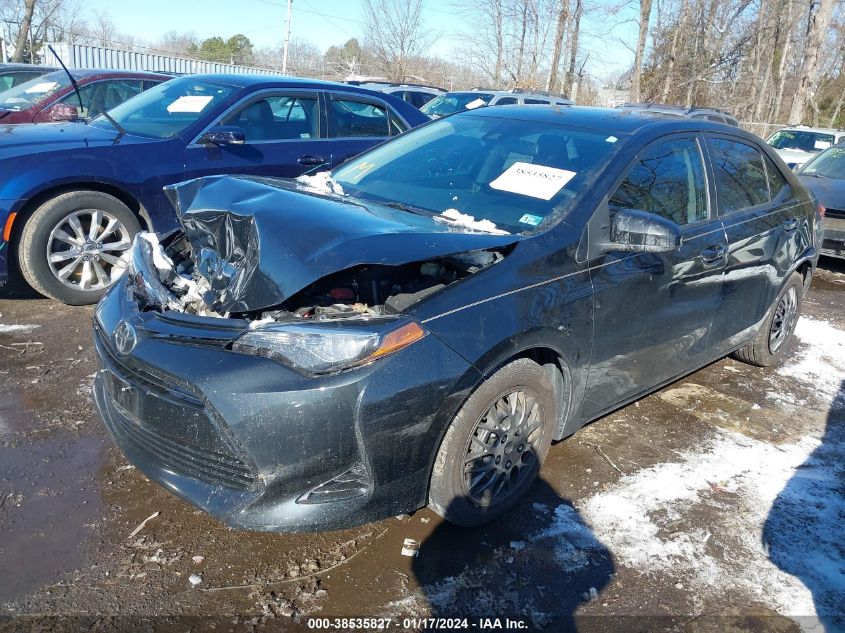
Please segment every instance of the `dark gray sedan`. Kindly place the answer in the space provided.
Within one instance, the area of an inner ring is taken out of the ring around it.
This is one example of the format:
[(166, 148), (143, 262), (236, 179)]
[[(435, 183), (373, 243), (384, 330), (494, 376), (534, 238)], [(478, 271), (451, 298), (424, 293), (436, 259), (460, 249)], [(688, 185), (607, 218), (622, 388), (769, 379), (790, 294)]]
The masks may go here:
[(845, 258), (845, 144), (840, 144), (829, 148), (818, 154), (805, 164), (798, 172), (798, 178), (816, 197), (825, 210), (824, 235), (821, 254), (833, 257)]

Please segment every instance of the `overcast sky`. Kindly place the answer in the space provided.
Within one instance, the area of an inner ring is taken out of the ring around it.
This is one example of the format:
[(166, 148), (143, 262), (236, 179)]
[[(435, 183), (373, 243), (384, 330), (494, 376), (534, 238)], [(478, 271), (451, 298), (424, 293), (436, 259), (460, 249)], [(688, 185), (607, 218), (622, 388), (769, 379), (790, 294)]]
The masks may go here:
[[(244, 33), (257, 46), (279, 46), (284, 39), (286, 8), (285, 0), (149, 0), (141, 1), (87, 0), (83, 5), (90, 14), (97, 10), (106, 11), (121, 32), (131, 33), (143, 40), (155, 42), (161, 34), (169, 30), (193, 31), (201, 38), (219, 35), (226, 38), (236, 33)], [(364, 0), (294, 0), (291, 36), (309, 40), (323, 51), (330, 46), (342, 44), (351, 37), (362, 37)], [(609, 72), (623, 70), (632, 63), (634, 53), (618, 41), (623, 39), (632, 49), (636, 38), (636, 27), (631, 20), (633, 7), (609, 20), (605, 16), (586, 15), (582, 23), (583, 43), (582, 50), (591, 53), (586, 70), (590, 74), (602, 77)], [(426, 27), (440, 35), (429, 53), (448, 58), (460, 44), (460, 34), (468, 27), (455, 17), (454, 0), (424, 0), (423, 16)]]

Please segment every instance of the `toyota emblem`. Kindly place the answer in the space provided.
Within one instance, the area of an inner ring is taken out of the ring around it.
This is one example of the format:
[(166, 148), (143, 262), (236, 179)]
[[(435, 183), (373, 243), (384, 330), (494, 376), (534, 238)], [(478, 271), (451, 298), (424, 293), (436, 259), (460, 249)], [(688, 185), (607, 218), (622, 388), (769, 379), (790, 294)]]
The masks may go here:
[(113, 338), (116, 349), (121, 355), (129, 354), (135, 347), (137, 343), (137, 335), (133, 326), (126, 321), (120, 321), (114, 331)]

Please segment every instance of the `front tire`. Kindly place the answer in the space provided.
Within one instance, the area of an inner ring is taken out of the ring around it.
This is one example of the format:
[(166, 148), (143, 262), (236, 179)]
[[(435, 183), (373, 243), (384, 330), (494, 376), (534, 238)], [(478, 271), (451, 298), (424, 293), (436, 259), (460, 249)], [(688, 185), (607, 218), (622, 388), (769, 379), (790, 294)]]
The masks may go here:
[(531, 359), (521, 358), (506, 364), (478, 387), (461, 408), (446, 433), (435, 460), (429, 494), (429, 506), (450, 522), (463, 526), (474, 526), (486, 523), (500, 517), (515, 505), (535, 480), (550, 447), (557, 407), (554, 386), (548, 373)]
[(123, 264), (119, 259), (129, 248), (135, 235), (141, 229), (138, 219), (127, 206), (112, 196), (98, 191), (71, 191), (46, 201), (27, 218), (20, 238), (18, 255), (21, 273), (30, 286), (41, 294), (70, 305), (83, 305), (97, 302), (123, 271)]
[(768, 367), (778, 364), (783, 358), (788, 347), (801, 312), (804, 287), (802, 275), (793, 273), (778, 295), (764, 324), (753, 341), (733, 353), (734, 357), (744, 362), (761, 367)]

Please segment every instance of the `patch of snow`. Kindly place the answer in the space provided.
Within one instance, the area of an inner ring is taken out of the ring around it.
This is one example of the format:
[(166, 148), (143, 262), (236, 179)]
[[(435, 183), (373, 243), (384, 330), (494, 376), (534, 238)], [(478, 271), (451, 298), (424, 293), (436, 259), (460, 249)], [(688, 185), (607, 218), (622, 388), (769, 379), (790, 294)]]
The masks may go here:
[(828, 321), (802, 316), (796, 325), (795, 336), (807, 347), (798, 349), (795, 360), (777, 369), (780, 375), (790, 377), (807, 383), (827, 400), (842, 400), (841, 387), (845, 378), (845, 331), (838, 329)]
[(487, 219), (477, 220), (473, 216), (462, 213), (455, 209), (447, 209), (438, 216), (434, 216), (436, 220), (455, 226), (498, 235), (508, 235), (508, 232), (497, 228), (496, 224)]
[(310, 175), (305, 174), (298, 177), (296, 181), (315, 191), (322, 193), (327, 193), (341, 195), (345, 195), (342, 186), (331, 178), (330, 172), (325, 171)]
[(27, 332), (35, 329), (41, 326), (40, 325), (34, 324), (4, 324), (0, 323), (0, 334), (8, 334), (18, 332)]

